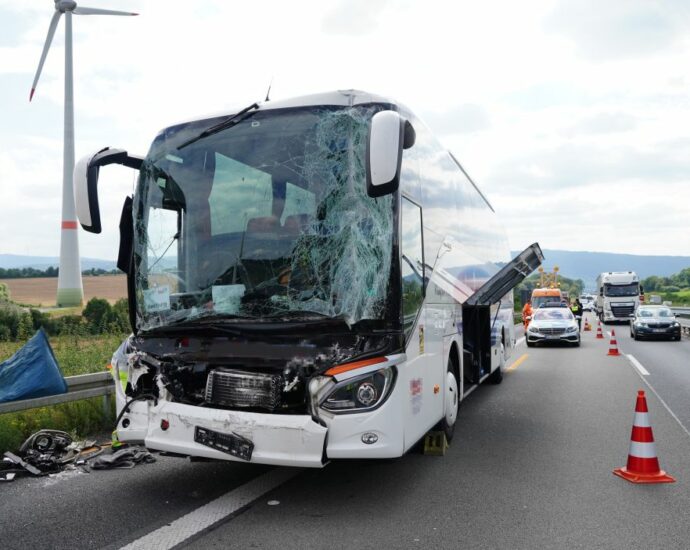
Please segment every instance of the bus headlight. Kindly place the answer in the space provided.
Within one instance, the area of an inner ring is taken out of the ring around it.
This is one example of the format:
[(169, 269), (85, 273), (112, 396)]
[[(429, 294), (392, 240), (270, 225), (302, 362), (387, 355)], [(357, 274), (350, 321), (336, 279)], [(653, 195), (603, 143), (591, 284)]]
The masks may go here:
[(395, 377), (395, 368), (391, 366), (374, 372), (345, 380), (334, 385), (320, 402), (320, 407), (333, 413), (346, 412), (361, 412), (374, 409), (384, 403), (392, 389)]

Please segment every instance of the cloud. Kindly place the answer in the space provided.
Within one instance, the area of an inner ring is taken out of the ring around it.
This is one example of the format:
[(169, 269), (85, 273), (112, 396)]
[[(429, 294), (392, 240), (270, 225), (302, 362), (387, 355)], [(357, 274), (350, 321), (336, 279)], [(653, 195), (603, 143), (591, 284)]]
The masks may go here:
[(678, 140), (659, 144), (647, 149), (626, 146), (585, 144), (567, 142), (552, 148), (546, 148), (500, 162), (486, 179), (486, 183), (494, 191), (512, 195), (518, 195), (592, 184), (605, 184), (618, 181), (647, 181), (650, 186), (676, 182), (690, 182), (690, 143), (686, 140)]
[(472, 134), (489, 129), (491, 126), (489, 115), (485, 107), (477, 104), (464, 104), (452, 108), (444, 112), (437, 111), (426, 114), (424, 118), (430, 128), (438, 134), (452, 135), (453, 134)]
[(671, 0), (663, 2), (651, 2), (644, 0), (631, 0), (615, 2), (603, 2), (596, 0), (580, 0), (576, 2), (565, 0), (560, 2), (550, 15), (545, 20), (544, 26), (547, 31), (566, 37), (573, 42), (579, 54), (588, 60), (595, 61), (636, 58), (654, 55), (672, 49), (687, 31), (687, 3), (683, 0)]
[(620, 112), (601, 112), (582, 119), (577, 123), (571, 127), (565, 130), (564, 134), (568, 137), (572, 137), (583, 134), (605, 134), (625, 132), (635, 129), (637, 125), (637, 117), (628, 113)]
[(354, 36), (360, 36), (368, 34), (375, 30), (379, 23), (379, 18), (387, 6), (389, 0), (344, 0), (340, 2), (323, 17), (322, 24), (322, 28), (323, 32), (339, 35)]

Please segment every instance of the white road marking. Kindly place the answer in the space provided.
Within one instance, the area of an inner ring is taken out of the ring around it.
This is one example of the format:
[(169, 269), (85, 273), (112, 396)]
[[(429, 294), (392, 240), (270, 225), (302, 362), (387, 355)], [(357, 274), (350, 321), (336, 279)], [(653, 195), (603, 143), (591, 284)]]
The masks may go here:
[(626, 354), (626, 356), (633, 366), (639, 371), (641, 375), (646, 376), (650, 374), (636, 358), (631, 354)]
[(298, 468), (278, 468), (268, 472), (229, 492), (222, 496), (127, 545), (121, 550), (142, 550), (155, 549), (165, 550), (175, 547), (191, 537), (215, 524), (301, 473), (304, 469)]
[(525, 338), (524, 336), (520, 338), (516, 341), (515, 347), (519, 346), (520, 345), (525, 342)]
[(644, 383), (656, 397), (661, 403), (674, 420), (675, 420), (688, 437), (690, 437), (690, 432), (683, 424), (680, 420), (666, 403), (657, 392), (654, 388), (649, 382), (636, 368), (635, 371)]

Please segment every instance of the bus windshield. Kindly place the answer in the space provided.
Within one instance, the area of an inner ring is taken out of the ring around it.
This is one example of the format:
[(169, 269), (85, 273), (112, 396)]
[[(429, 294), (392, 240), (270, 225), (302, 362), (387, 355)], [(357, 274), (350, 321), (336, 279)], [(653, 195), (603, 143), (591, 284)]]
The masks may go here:
[(632, 283), (630, 284), (617, 285), (607, 284), (604, 285), (604, 292), (605, 296), (616, 297), (629, 297), (638, 296), (639, 292), (639, 283)]
[(203, 318), (222, 318), (224, 322), (272, 318), (342, 318), (348, 325), (364, 319), (384, 319), (393, 254), (394, 202), (391, 195), (372, 200), (366, 193), (364, 161), (369, 118), (382, 106), (326, 107), (256, 111), (236, 125), (194, 141), (189, 140), (223, 119), (206, 120), (167, 129), (156, 138), (144, 162), (134, 202), (135, 284), (138, 328), (143, 330)]

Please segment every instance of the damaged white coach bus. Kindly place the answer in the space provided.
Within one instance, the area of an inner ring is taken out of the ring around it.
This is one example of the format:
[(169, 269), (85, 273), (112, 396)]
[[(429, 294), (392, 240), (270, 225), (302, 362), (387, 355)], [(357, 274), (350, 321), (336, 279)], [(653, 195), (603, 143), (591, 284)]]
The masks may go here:
[(460, 166), (408, 109), (390, 100), (358, 91), (343, 91), (252, 105), (234, 114), (178, 124), (162, 130), (143, 159), (115, 149), (105, 149), (80, 161), (74, 171), (78, 218), (85, 231), (101, 231), (97, 189), (99, 167), (117, 162), (140, 172), (134, 197), (126, 199), (122, 214), (118, 266), (127, 273), (132, 334), (112, 357), (117, 389), (118, 439), (170, 454), (267, 464), (320, 467), (331, 459), (400, 457), (436, 425), (452, 438), (460, 400), (484, 380), (498, 382), (514, 342), (512, 288), (539, 265), (543, 255), (535, 243), (511, 262), (505, 236), (491, 206)]

